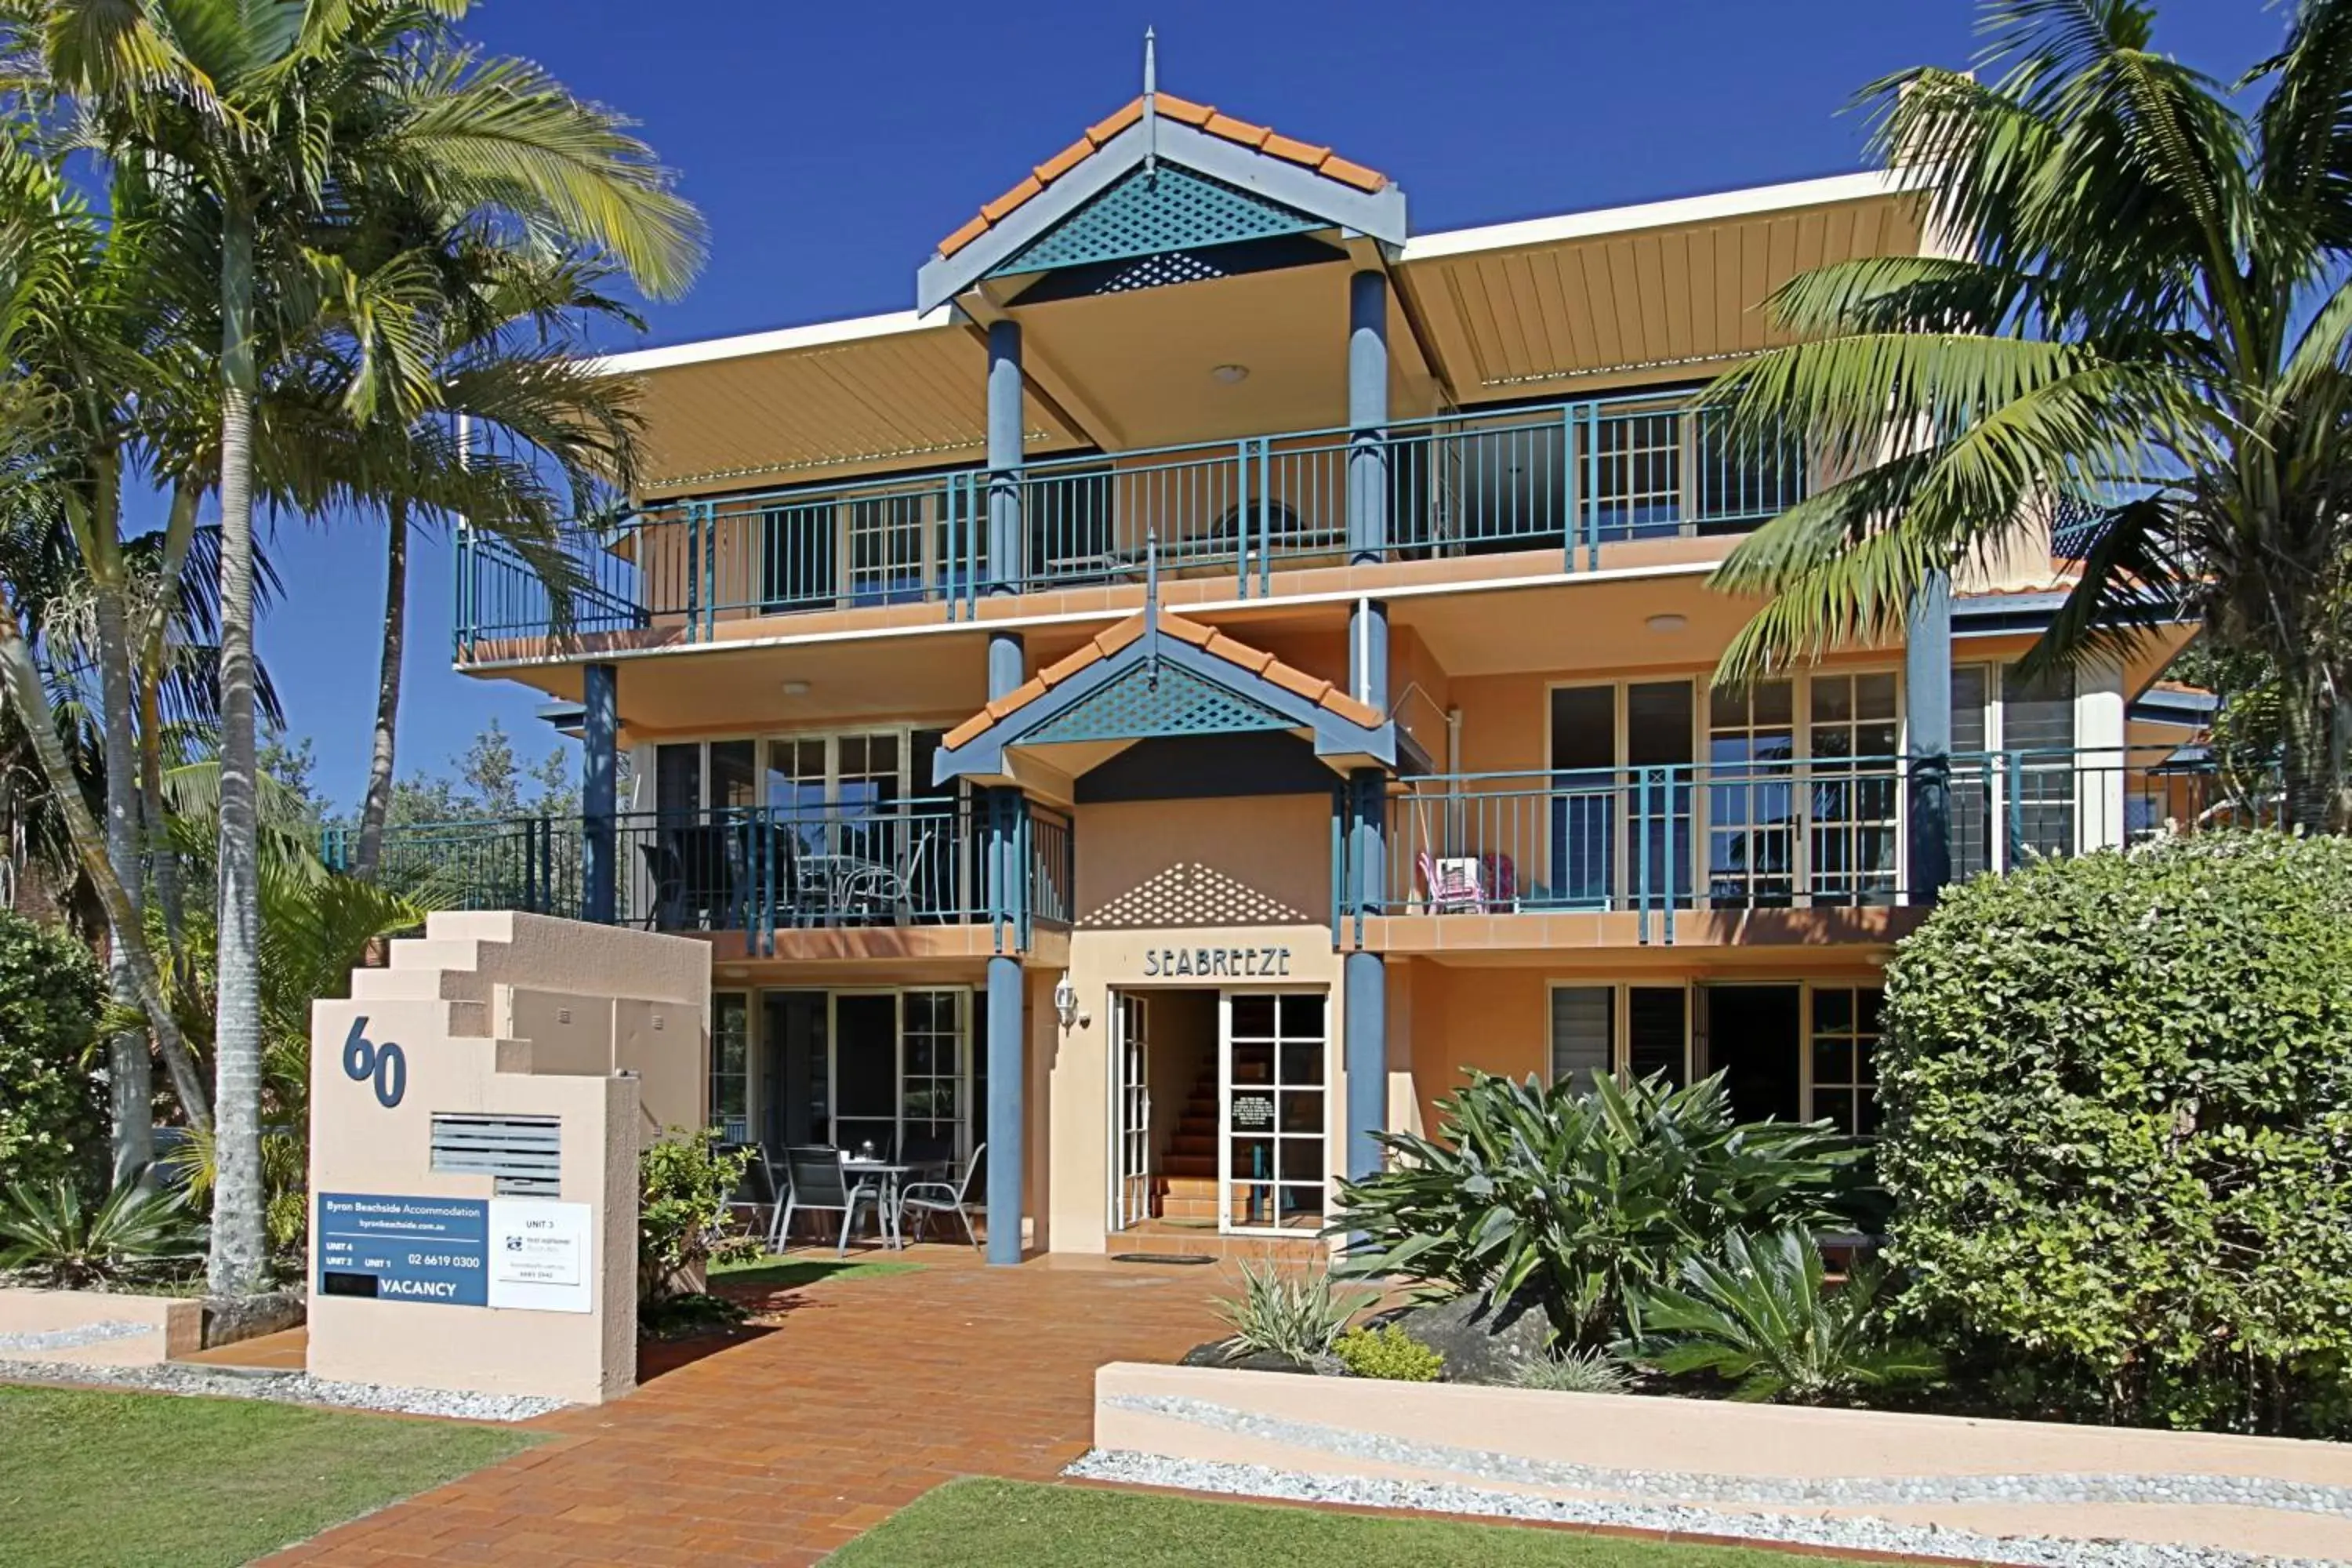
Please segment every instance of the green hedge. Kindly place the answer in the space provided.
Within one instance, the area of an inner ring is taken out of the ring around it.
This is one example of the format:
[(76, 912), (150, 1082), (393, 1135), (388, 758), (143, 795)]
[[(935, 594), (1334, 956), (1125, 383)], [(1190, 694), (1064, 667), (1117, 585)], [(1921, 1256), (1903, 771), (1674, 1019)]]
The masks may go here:
[(2346, 1432), (2352, 1347), (2352, 842), (2234, 832), (2038, 865), (1955, 889), (1890, 966), (1880, 1072), (1885, 1119), (1879, 1169), (1895, 1205), (1889, 1254), (1910, 1279), (1909, 1310), (1954, 1335), (2000, 1394), (2047, 1411), (2103, 1419), (2284, 1432)]
[(102, 977), (89, 951), (68, 932), (0, 910), (0, 1187), (61, 1177), (104, 1179), (107, 1158), (107, 1110), (103, 1090), (90, 1069), (102, 989)]

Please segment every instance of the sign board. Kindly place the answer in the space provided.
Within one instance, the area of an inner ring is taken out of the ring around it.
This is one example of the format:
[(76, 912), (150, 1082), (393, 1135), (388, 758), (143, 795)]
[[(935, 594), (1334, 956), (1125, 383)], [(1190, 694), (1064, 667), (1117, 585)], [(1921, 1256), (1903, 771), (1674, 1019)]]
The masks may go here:
[(324, 1193), (318, 1197), (317, 1251), (319, 1293), (467, 1306), (488, 1305), (486, 1258), (490, 1203), (478, 1199)]
[(588, 1204), (518, 1198), (489, 1201), (488, 1305), (498, 1308), (585, 1313), (593, 1310), (593, 1260), (592, 1243), (592, 1210)]
[(521, 1198), (473, 1199), (326, 1193), (319, 1200), (318, 1289), (320, 1294), (503, 1309), (585, 1313), (593, 1310), (594, 1274), (590, 1205)]
[(1146, 949), (1143, 955), (1142, 974), (1147, 977), (1177, 977), (1247, 979), (1286, 977), (1291, 974), (1292, 950), (1287, 946)]
[(1233, 1120), (1235, 1130), (1271, 1128), (1274, 1121), (1274, 1102), (1271, 1096), (1257, 1094), (1237, 1094), (1233, 1100)]

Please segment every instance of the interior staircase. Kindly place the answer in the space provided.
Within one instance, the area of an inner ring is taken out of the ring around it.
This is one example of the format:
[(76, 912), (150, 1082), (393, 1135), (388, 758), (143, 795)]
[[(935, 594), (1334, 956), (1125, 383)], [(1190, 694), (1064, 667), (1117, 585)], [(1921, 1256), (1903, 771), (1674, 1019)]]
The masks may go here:
[(1217, 1085), (1213, 1072), (1198, 1073), (1173, 1133), (1159, 1158), (1151, 1184), (1151, 1212), (1153, 1218), (1214, 1230), (1218, 1217), (1216, 1119)]

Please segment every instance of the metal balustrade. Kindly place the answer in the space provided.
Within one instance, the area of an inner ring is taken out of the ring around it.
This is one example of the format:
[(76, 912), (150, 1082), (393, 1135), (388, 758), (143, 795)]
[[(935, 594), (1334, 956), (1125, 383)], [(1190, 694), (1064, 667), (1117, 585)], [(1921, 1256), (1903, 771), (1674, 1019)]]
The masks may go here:
[[(1903, 759), (1827, 757), (1560, 772), (1417, 776), (1398, 781), (1383, 800), (1386, 862), (1369, 889), (1349, 874), (1334, 876), (1343, 913), (1355, 886), (1366, 915), (1632, 911), (1642, 917), (1642, 940), (1674, 940), (1673, 915), (1695, 910), (1884, 906), (1909, 902), (1909, 763)], [(2276, 826), (2284, 813), (2275, 787), (2225, 779), (2201, 752), (2181, 748), (2015, 751), (1952, 756), (1948, 770), (1952, 878), (2006, 872), (2036, 858), (2071, 855), (2220, 823)]]
[[(770, 931), (921, 924), (1002, 922), (1016, 928), (1024, 946), (1034, 923), (1068, 924), (1074, 866), (1069, 818), (1039, 805), (993, 796), (981, 801), (919, 800), (886, 805), (739, 807), (621, 814), (611, 820), (615, 923), (664, 931)], [(599, 826), (579, 815), (509, 818), (387, 827), (376, 879), (441, 909), (514, 909), (573, 917), (582, 916), (588, 847)], [(988, 813), (999, 811), (1020, 871), (992, 879), (985, 863)], [(321, 854), (331, 867), (348, 869), (356, 836), (339, 826), (326, 831)]]
[[(1807, 493), (1806, 464), (1791, 442), (1738, 437), (1725, 409), (1641, 395), (1395, 422), (1377, 434), (1330, 428), (1159, 448), (1036, 459), (1002, 476), (973, 469), (664, 504), (606, 525), (568, 530), (557, 568), (544, 571), (499, 541), (459, 530), (455, 615), (459, 658), (494, 658), (546, 637), (700, 641), (719, 636), (721, 622), (810, 611), (933, 602), (950, 616), (969, 615), (980, 595), (1140, 581), (1150, 549), (1170, 575), (1228, 577), (1239, 596), (1266, 592), (1274, 570), (1348, 563), (1350, 493), (1388, 520), (1376, 558), (1394, 562), (1553, 548), (1570, 571), (1595, 566), (1601, 546), (1627, 540), (1746, 531), (1787, 509)], [(989, 520), (993, 501), (1013, 512), (1015, 560), (992, 561)]]

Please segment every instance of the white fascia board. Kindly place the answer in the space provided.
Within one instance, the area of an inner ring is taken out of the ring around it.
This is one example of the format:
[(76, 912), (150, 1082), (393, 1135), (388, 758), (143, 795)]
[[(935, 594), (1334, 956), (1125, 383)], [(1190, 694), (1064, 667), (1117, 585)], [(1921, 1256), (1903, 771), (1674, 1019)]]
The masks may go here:
[(950, 324), (951, 313), (944, 309), (924, 313), (908, 310), (804, 324), (767, 331), (645, 349), (589, 359), (584, 365), (592, 374), (608, 375), (633, 374), (712, 362), (793, 350), (827, 346), (932, 329)]
[(1536, 218), (1411, 237), (1402, 247), (1402, 264), (1465, 254), (1557, 243), (1624, 232), (1727, 220), (1781, 211), (1879, 197), (1898, 193), (1913, 182), (1885, 172), (1871, 171), (1697, 196)]

